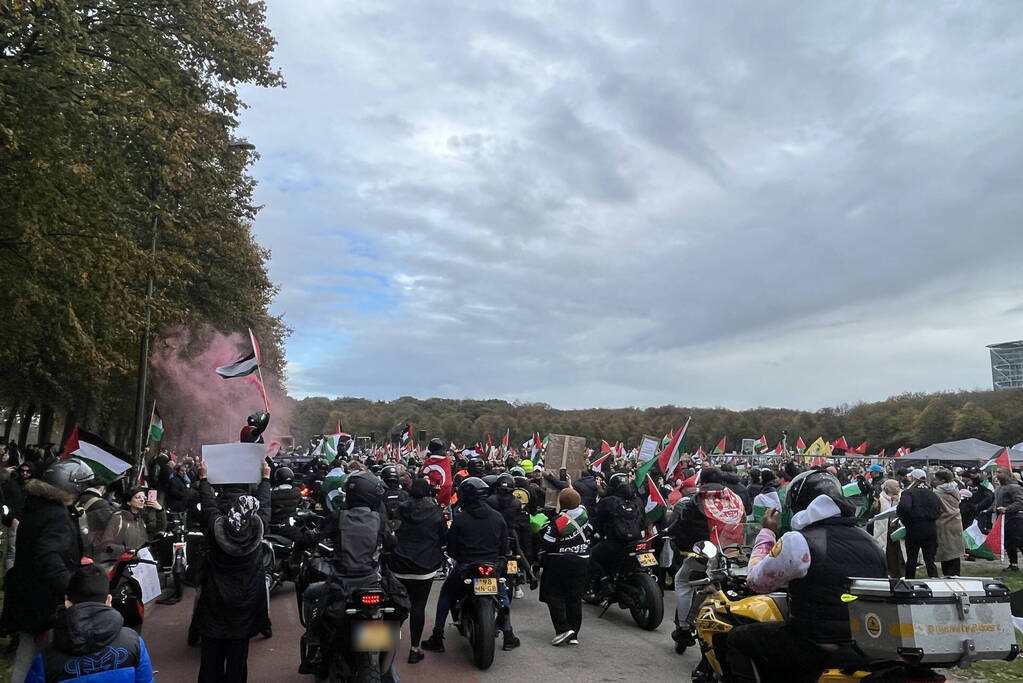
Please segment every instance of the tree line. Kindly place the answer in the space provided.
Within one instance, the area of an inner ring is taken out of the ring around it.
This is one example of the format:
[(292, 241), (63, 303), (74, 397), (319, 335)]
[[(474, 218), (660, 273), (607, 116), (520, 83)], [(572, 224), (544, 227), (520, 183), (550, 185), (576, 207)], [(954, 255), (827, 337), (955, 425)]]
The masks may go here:
[(917, 449), (938, 442), (973, 437), (1008, 446), (1023, 441), (1023, 390), (997, 391), (965, 391), (931, 394), (907, 393), (883, 401), (824, 408), (813, 412), (763, 407), (739, 411), (671, 405), (647, 408), (559, 410), (543, 403), (511, 403), (500, 400), (462, 400), (404, 397), (388, 402), (351, 398), (310, 397), (295, 402), (290, 412), (291, 431), (299, 445), (320, 434), (333, 432), (339, 423), (349, 433), (385, 441), (411, 423), (416, 437), (422, 429), (429, 438), (437, 436), (460, 445), (471, 445), (490, 436), (496, 444), (509, 429), (511, 445), (521, 445), (534, 434), (563, 433), (586, 437), (589, 446), (597, 448), (602, 440), (636, 446), (643, 434), (659, 437), (680, 427), (691, 414), (692, 420), (685, 440), (690, 452), (701, 446), (708, 452), (725, 436), (729, 449), (738, 449), (741, 439), (765, 436), (772, 449), (786, 431), (790, 449), (801, 435), (808, 446), (819, 435), (830, 441), (844, 435), (851, 447), (867, 440), (870, 454), (884, 448), (890, 455), (901, 446)]
[(256, 157), (231, 140), (242, 104), (237, 87), (245, 82), (271, 88), (284, 83), (269, 61), (275, 42), (265, 24), (264, 3), (244, 0), (162, 3), (133, 0), (31, 2), (17, 0), (0, 5), (0, 223), (0, 288), (8, 296), (0, 352), (5, 364), (0, 383), (6, 437), (17, 415), (23, 443), (30, 423), (38, 423), (39, 441), (59, 440), (52, 425), (81, 423), (123, 445), (132, 427), (140, 344), (150, 307), (153, 333), (172, 326), (195, 328), (194, 343), (201, 346), (203, 323), (226, 333), (253, 327), (263, 343), (267, 364), (280, 368), (286, 327), (267, 310), (276, 290), (265, 269), (269, 254), (252, 238), (251, 223), (258, 209), (252, 202), (253, 180), (245, 171)]

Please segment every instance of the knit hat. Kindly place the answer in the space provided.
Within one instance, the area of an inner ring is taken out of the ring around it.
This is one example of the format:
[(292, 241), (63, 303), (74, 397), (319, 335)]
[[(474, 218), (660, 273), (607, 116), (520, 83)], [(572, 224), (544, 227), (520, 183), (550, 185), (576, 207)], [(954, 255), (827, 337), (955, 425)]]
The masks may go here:
[(411, 497), (420, 499), (428, 497), (430, 495), (432, 488), (430, 483), (427, 479), (421, 478), (417, 478), (412, 481), (410, 493)]
[(563, 510), (573, 509), (578, 507), (581, 503), (581, 498), (579, 493), (573, 488), (567, 488), (560, 491), (558, 498), (559, 507)]
[(105, 572), (98, 566), (94, 564), (88, 564), (80, 567), (72, 574), (66, 592), (67, 599), (74, 604), (85, 602), (95, 602), (104, 603), (110, 593), (109, 586), (109, 580)]

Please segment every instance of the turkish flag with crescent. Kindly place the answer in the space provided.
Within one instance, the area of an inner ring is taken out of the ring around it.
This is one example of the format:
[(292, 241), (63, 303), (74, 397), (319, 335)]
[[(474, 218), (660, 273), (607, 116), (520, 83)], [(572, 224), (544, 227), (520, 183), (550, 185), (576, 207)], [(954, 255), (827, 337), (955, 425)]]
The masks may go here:
[(450, 456), (443, 454), (431, 454), (424, 463), (420, 473), (428, 479), (433, 486), (438, 488), (437, 500), (440, 505), (444, 506), (449, 505), (453, 490), (453, 485)]

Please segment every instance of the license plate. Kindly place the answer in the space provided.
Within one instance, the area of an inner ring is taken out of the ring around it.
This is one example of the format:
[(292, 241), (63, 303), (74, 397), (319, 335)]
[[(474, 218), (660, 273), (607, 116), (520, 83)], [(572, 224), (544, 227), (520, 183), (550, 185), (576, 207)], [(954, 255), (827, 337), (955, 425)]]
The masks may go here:
[(364, 621), (355, 623), (354, 650), (360, 652), (378, 652), (392, 649), (394, 642), (393, 630), (385, 623), (381, 621)]
[(496, 594), (498, 591), (497, 582), (497, 578), (476, 578), (474, 584), (474, 594)]
[(637, 558), (641, 566), (646, 567), (657, 565), (657, 561), (653, 553), (649, 552), (645, 552), (637, 555)]
[(507, 565), (507, 574), (514, 574), (518, 572), (518, 564), (516, 560), (508, 560)]

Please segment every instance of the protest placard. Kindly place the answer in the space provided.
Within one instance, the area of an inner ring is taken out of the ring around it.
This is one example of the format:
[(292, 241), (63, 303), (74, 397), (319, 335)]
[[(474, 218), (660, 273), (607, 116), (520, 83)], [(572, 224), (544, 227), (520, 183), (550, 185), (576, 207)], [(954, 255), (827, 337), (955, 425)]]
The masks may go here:
[(655, 456), (660, 442), (655, 436), (643, 435), (638, 456), (640, 463), (645, 463)]
[(238, 443), (202, 445), (202, 458), (207, 467), (207, 477), (210, 484), (258, 484), (262, 479), (261, 470), (266, 451), (265, 445), (257, 443)]
[[(586, 455), (586, 442), (585, 437), (551, 434), (545, 451), (544, 464), (545, 468), (553, 471), (556, 477), (560, 475), (560, 471), (564, 469), (573, 482), (580, 477), (582, 471), (588, 467)], [(545, 480), (545, 506), (556, 508), (559, 490)]]

